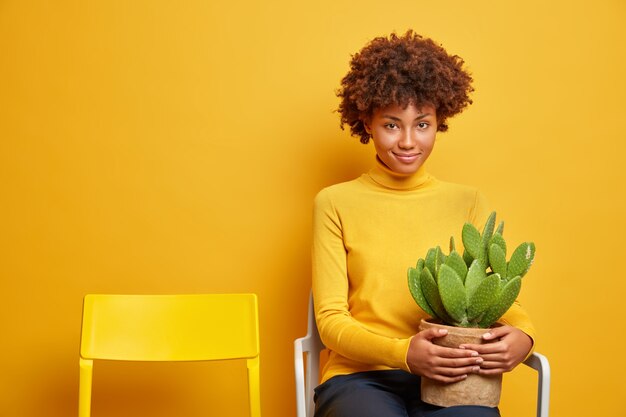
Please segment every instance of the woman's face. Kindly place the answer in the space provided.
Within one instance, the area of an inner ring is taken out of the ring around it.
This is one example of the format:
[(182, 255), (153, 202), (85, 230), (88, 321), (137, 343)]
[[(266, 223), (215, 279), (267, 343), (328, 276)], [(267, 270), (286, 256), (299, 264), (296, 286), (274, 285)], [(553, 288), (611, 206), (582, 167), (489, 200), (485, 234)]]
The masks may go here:
[(387, 167), (396, 173), (405, 174), (413, 174), (420, 168), (429, 156), (433, 148), (437, 130), (436, 112), (434, 107), (427, 105), (417, 108), (414, 104), (410, 104), (405, 108), (395, 105), (375, 110), (370, 121), (365, 123), (366, 131), (371, 134), (375, 147), (378, 156)]

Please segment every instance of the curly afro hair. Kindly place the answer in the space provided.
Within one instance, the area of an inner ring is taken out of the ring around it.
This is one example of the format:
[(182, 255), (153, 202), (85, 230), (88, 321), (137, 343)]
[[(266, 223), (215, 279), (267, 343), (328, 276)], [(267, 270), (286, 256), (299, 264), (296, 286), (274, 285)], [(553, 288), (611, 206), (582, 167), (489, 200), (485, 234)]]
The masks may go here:
[(360, 137), (361, 143), (369, 143), (370, 136), (365, 129), (364, 121), (371, 117), (374, 110), (392, 105), (406, 106), (412, 104), (417, 106), (431, 105), (435, 108), (438, 123), (437, 131), (446, 131), (448, 127), (445, 120), (459, 113), (473, 101), (468, 96), (474, 90), (471, 84), (473, 80), (469, 73), (463, 68), (464, 61), (456, 55), (451, 56), (440, 46), (430, 39), (421, 36), (409, 30), (402, 37), (392, 33), (388, 38), (382, 37), (375, 38), (360, 51), (352, 57), (348, 74), (342, 80), (337, 95), (341, 100), (338, 110), (341, 116), (341, 127), (349, 125), (353, 136)]

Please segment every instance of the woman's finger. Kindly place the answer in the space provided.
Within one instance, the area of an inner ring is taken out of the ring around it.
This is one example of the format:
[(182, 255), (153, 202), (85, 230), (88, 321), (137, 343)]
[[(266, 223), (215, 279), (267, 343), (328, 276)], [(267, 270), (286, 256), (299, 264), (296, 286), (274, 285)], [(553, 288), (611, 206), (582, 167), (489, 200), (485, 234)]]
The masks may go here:
[(434, 370), (436, 374), (449, 377), (455, 377), (472, 373), (478, 373), (481, 368), (477, 365), (471, 365), (463, 367), (438, 367)]
[(442, 368), (463, 368), (475, 366), (481, 366), (485, 359), (481, 357), (470, 357), (468, 358), (438, 358), (434, 361), (435, 366)]
[(480, 353), (472, 349), (461, 349), (445, 347), (435, 345), (434, 351), (437, 356), (444, 358), (459, 358), (478, 357)]
[(448, 384), (461, 381), (467, 378), (467, 374), (463, 375), (454, 377), (450, 377), (443, 375), (438, 374), (434, 374), (426, 377), (442, 383)]
[(492, 342), (494, 343), (478, 344), (464, 344), (459, 347), (462, 349), (469, 349), (467, 350), (478, 352), (481, 356), (485, 354), (496, 353), (505, 351), (506, 347), (504, 343), (500, 342)]
[(507, 369), (499, 367), (498, 368), (494, 368), (486, 369), (481, 368), (479, 372), (477, 373), (480, 375), (497, 375), (510, 371), (510, 369)]
[(496, 353), (492, 354), (487, 354), (479, 356), (483, 359), (483, 364), (480, 366), (486, 366), (484, 365), (488, 362), (495, 362), (500, 363), (505, 361), (506, 359), (504, 355), (500, 353)]

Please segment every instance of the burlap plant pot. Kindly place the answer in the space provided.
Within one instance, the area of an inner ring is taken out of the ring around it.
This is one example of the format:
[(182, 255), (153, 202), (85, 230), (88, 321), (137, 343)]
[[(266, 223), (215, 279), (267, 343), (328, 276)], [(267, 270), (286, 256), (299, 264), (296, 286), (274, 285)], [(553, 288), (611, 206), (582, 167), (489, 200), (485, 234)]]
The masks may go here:
[[(477, 405), (495, 407), (499, 405), (502, 380), (502, 375), (488, 375), (468, 374), (467, 379), (451, 384), (444, 384), (425, 377), (421, 377), (421, 397), (424, 402), (435, 405), (446, 407), (460, 405)], [(478, 344), (491, 343), (491, 341), (484, 341), (481, 336), (488, 331), (482, 328), (469, 328), (455, 327), (434, 323), (430, 321), (422, 320), (420, 324), (420, 331), (434, 327), (439, 328), (444, 328), (449, 332), (446, 336), (433, 339), (434, 344), (441, 346), (456, 348), (465, 343)]]

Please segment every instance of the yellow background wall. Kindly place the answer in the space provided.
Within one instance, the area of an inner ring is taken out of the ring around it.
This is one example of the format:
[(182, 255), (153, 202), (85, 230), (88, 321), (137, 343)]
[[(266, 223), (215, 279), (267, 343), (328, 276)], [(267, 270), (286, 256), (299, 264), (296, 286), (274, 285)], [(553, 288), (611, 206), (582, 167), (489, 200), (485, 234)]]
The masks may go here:
[[(537, 349), (549, 356), (553, 369), (552, 416), (619, 416), (625, 394), (624, 337), (624, 180), (626, 65), (626, 3), (619, 1), (498, 2), (494, 1), (287, 1), (31, 1), (0, 0), (0, 341), (0, 416), (75, 416), (77, 404), (78, 344), (82, 296), (87, 293), (163, 293), (258, 292), (261, 309), (263, 409), (264, 416), (295, 416), (291, 341), (305, 333), (305, 310), (310, 283), (309, 260), (311, 200), (321, 187), (360, 175), (372, 162), (373, 150), (339, 130), (334, 91), (348, 67), (349, 56), (374, 36), (412, 28), (442, 43), (451, 52), (464, 57), (475, 78), (475, 104), (451, 123), (451, 132), (440, 136), (429, 167), (438, 178), (479, 186), (506, 222), (509, 241), (535, 240), (539, 252), (535, 266), (526, 279), (521, 298), (540, 331)], [(246, 416), (242, 363), (158, 365), (96, 363), (93, 416)], [(521, 369), (507, 376), (502, 411), (508, 417), (532, 415), (533, 374)]]

